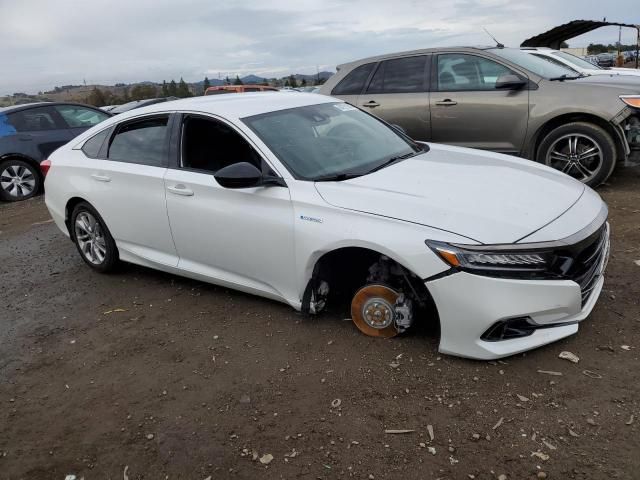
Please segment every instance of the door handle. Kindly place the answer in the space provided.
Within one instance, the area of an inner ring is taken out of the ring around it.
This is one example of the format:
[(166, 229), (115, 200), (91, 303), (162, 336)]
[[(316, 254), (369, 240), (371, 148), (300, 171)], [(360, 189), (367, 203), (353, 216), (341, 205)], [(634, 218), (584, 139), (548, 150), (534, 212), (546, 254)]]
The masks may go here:
[(102, 182), (110, 182), (111, 180), (111, 178), (107, 176), (98, 174), (92, 174), (91, 176), (94, 180)]
[(186, 196), (193, 196), (194, 192), (191, 190), (187, 188), (182, 184), (178, 184), (176, 185), (167, 187), (167, 190), (172, 193), (177, 195)]
[(370, 108), (374, 108), (381, 105), (373, 100), (370, 101), (362, 105), (364, 107)]
[(436, 105), (441, 106), (452, 106), (457, 105), (457, 102), (453, 100), (449, 99), (444, 99), (446, 100), (438, 101), (437, 100)]

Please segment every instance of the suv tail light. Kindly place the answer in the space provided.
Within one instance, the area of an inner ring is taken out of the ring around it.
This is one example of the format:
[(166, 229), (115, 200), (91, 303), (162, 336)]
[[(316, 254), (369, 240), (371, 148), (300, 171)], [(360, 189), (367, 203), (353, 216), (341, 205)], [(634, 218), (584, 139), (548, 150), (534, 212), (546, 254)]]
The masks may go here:
[(43, 177), (47, 177), (46, 176), (51, 167), (51, 161), (47, 159), (46, 159), (40, 163), (40, 167)]

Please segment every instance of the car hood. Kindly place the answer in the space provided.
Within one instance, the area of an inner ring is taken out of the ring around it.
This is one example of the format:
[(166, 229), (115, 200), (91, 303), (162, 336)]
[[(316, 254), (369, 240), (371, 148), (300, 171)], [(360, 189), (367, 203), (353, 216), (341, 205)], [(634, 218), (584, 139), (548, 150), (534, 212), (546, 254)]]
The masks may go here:
[(628, 75), (621, 75), (614, 73), (610, 74), (591, 75), (573, 80), (567, 80), (566, 83), (570, 85), (584, 85), (613, 88), (616, 89), (621, 93), (640, 93), (640, 76)]
[(565, 175), (530, 161), (499, 154), (457, 147), (430, 144), (430, 151), (400, 162), (371, 174), (340, 182), (315, 182), (316, 188), (323, 199), (333, 206), (410, 222), (458, 234), (476, 242), (488, 244), (516, 242), (558, 218), (579, 200), (585, 189), (583, 184)]

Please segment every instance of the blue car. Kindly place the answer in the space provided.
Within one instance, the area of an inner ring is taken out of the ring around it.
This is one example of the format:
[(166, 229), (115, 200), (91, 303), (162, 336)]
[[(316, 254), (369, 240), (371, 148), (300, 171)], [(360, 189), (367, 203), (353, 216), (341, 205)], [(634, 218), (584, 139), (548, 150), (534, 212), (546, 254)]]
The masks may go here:
[(9, 201), (25, 200), (37, 194), (42, 188), (43, 179), (39, 166), (52, 152), (89, 128), (110, 117), (111, 115), (99, 109), (81, 104), (44, 102), (0, 108), (0, 200)]

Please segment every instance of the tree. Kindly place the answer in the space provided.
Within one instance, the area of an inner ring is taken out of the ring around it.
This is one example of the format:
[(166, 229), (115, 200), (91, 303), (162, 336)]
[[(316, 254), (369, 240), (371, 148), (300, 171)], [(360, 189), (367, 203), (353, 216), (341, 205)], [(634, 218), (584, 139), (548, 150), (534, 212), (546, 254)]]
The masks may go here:
[(231, 82), (228, 76), (226, 76), (225, 81), (224, 80), (225, 85), (230, 85), (231, 83)]
[(86, 100), (86, 103), (98, 107), (105, 106), (107, 103), (104, 93), (98, 88), (95, 86)]
[(303, 87), (305, 87), (307, 84), (307, 82), (305, 78), (303, 78), (300, 85)]
[(205, 77), (203, 84), (203, 90), (206, 91), (211, 85), (209, 80), (208, 77)]
[(233, 83), (235, 85), (243, 85), (243, 83), (241, 79), (240, 79), (238, 75), (236, 75), (236, 78)]
[(168, 95), (170, 96), (177, 97), (178, 95), (178, 91), (176, 82), (172, 79), (168, 87)]
[(162, 85), (161, 89), (161, 93), (162, 97), (168, 97), (169, 95), (168, 86), (165, 80), (164, 79)]
[(298, 86), (297, 83), (296, 79), (294, 75), (290, 75), (288, 78), (289, 87), (290, 85), (292, 88), (296, 88)]
[(158, 93), (155, 85), (143, 84), (138, 84), (133, 87), (131, 91), (131, 100), (141, 100), (153, 98), (157, 97)]
[(191, 93), (188, 86), (182, 77), (181, 77), (177, 87), (177, 96), (181, 98), (191, 97)]
[(262, 81), (262, 85), (267, 86), (269, 85), (268, 80), (265, 78), (263, 78)]

